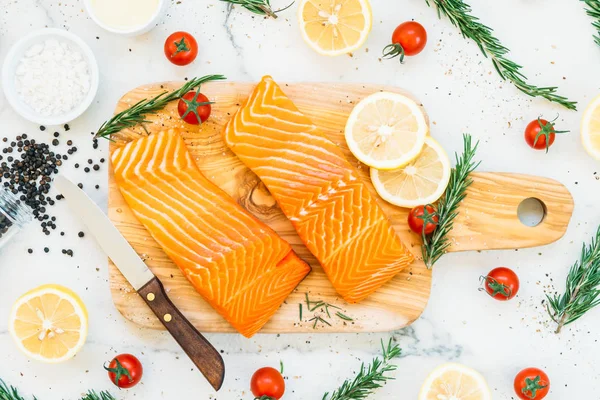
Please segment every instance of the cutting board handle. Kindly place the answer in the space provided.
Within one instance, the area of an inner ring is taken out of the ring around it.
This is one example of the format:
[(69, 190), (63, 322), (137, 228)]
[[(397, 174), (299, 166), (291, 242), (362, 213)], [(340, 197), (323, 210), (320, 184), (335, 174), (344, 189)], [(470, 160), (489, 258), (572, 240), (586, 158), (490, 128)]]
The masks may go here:
[(225, 369), (223, 359), (219, 353), (208, 341), (185, 317), (176, 307), (168, 297), (161, 282), (158, 278), (155, 277), (141, 288), (138, 292), (157, 317), (178, 343), (196, 366), (202, 373), (217, 392), (221, 388), (224, 378)]

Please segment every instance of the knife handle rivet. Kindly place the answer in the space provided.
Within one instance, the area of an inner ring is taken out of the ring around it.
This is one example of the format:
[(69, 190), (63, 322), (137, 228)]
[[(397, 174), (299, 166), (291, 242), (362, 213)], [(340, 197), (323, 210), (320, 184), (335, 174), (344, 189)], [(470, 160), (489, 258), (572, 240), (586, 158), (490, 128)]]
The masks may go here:
[(155, 296), (154, 293), (148, 293), (147, 296), (147, 300), (149, 301), (153, 301), (155, 300)]
[(168, 314), (168, 313), (163, 316), (165, 317), (163, 317), (165, 322), (169, 322), (173, 319), (172, 318), (171, 314)]

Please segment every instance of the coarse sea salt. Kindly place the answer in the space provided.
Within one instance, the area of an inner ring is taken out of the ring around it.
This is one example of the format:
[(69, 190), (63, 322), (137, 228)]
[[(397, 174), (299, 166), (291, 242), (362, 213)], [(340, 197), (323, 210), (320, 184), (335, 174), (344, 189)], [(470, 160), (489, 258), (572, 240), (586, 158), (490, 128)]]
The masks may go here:
[(77, 47), (69, 43), (53, 39), (49, 39), (41, 43), (31, 46), (25, 53), (16, 69), (15, 76), (15, 86), (20, 98), (37, 113), (45, 117), (63, 115), (71, 111), (80, 104), (88, 93), (91, 85), (90, 70), (88, 63)]

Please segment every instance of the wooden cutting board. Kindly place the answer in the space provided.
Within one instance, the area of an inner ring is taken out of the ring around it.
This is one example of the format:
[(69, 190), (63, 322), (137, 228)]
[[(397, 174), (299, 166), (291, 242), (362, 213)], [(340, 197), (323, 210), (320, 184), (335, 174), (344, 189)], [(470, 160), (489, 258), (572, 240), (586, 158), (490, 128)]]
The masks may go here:
[[(431, 289), (431, 273), (419, 259), (369, 298), (356, 306), (347, 304), (337, 296), (322, 269), (305, 247), (262, 183), (227, 148), (221, 138), (222, 127), (248, 96), (253, 87), (251, 83), (220, 82), (203, 85), (202, 92), (215, 102), (210, 120), (198, 128), (184, 123), (178, 117), (175, 103), (170, 104), (162, 113), (148, 118), (152, 121), (144, 126), (149, 133), (169, 128), (180, 128), (190, 151), (202, 172), (248, 210), (269, 225), (293, 246), (298, 255), (311, 264), (314, 269), (292, 294), (261, 332), (268, 333), (389, 331), (408, 325), (418, 318), (426, 306)], [(550, 179), (516, 174), (473, 173), (474, 181), (463, 204), (453, 230), (451, 251), (510, 249), (537, 246), (554, 242), (564, 235), (573, 210), (573, 198), (563, 185)], [(202, 299), (133, 215), (119, 192), (111, 172), (109, 180), (109, 217), (165, 286), (172, 300), (193, 324), (202, 332), (234, 332), (230, 325)], [(401, 89), (377, 85), (314, 83), (282, 84), (283, 89), (302, 111), (320, 127), (330, 139), (342, 148), (350, 161), (358, 167), (362, 178), (375, 194), (368, 177), (368, 168), (357, 161), (346, 148), (343, 133), (347, 117), (355, 104), (364, 97), (380, 90), (404, 93)], [(115, 306), (126, 318), (143, 327), (163, 329), (161, 324), (112, 263), (110, 267), (110, 285)], [(355, 321), (344, 321), (334, 316), (329, 320), (331, 327), (320, 323), (315, 329), (309, 320), (319, 312), (308, 312), (305, 305), (302, 322), (299, 317), (299, 303), (304, 302), (306, 292), (312, 301), (323, 300), (338, 306)], [(401, 238), (420, 258), (420, 238), (409, 230), (406, 222), (408, 210), (380, 202)], [(536, 227), (526, 227), (517, 218), (517, 206), (531, 196), (545, 203), (546, 215), (542, 223)], [(126, 94), (119, 102), (116, 111), (121, 111), (142, 99), (179, 87), (182, 83), (167, 83), (140, 87)], [(139, 127), (116, 135), (110, 151), (147, 132)]]

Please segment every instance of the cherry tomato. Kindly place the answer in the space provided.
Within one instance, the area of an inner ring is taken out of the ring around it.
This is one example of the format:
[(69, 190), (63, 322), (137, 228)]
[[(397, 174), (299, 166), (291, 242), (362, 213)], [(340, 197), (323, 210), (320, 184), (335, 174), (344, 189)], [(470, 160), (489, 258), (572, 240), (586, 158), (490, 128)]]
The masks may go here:
[(514, 381), (514, 388), (517, 395), (520, 399), (527, 400), (533, 400), (531, 399), (540, 400), (545, 398), (549, 391), (550, 387), (550, 380), (545, 372), (537, 368), (526, 368), (517, 374)]
[(164, 53), (169, 61), (176, 65), (183, 66), (192, 63), (198, 55), (198, 44), (193, 36), (186, 32), (181, 31), (171, 34), (166, 40), (164, 46)]
[(418, 234), (423, 234), (428, 235), (432, 233), (435, 229), (439, 221), (439, 217), (436, 212), (432, 205), (421, 206), (416, 207), (412, 209), (408, 215), (408, 225), (412, 231)]
[(506, 301), (515, 297), (519, 290), (520, 284), (518, 276), (510, 269), (505, 267), (499, 267), (490, 271), (487, 276), (482, 276), (481, 279), (484, 285), (484, 289), (492, 298), (502, 301)]
[(530, 122), (527, 126), (524, 134), (525, 140), (529, 146), (540, 151), (544, 149), (548, 152), (549, 147), (554, 143), (556, 134), (559, 133), (566, 133), (569, 131), (556, 131), (554, 125), (554, 121), (557, 120), (549, 121), (539, 118)]
[(130, 354), (121, 354), (112, 359), (108, 367), (104, 367), (108, 372), (109, 379), (119, 388), (131, 388), (139, 383), (143, 374), (143, 368), (141, 362), (134, 356)]
[(285, 382), (280, 372), (273, 368), (269, 367), (265, 367), (257, 370), (253, 375), (251, 379), (251, 390), (254, 396), (261, 398), (264, 396), (275, 400), (279, 400), (283, 397), (285, 390)]
[(418, 54), (425, 48), (427, 41), (427, 33), (424, 27), (420, 23), (413, 21), (407, 21), (398, 26), (393, 33), (392, 38), (392, 44), (385, 47), (383, 56), (386, 58), (392, 58), (398, 56), (401, 63), (403, 61), (405, 56), (413, 56)]
[(203, 93), (190, 91), (181, 98), (178, 103), (178, 112), (181, 118), (187, 123), (197, 125), (204, 122), (209, 118), (212, 109), (211, 106), (212, 103)]

